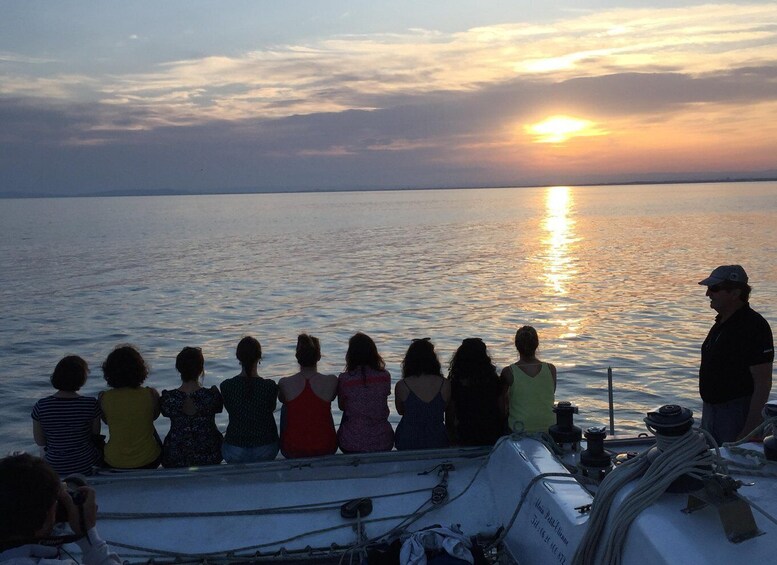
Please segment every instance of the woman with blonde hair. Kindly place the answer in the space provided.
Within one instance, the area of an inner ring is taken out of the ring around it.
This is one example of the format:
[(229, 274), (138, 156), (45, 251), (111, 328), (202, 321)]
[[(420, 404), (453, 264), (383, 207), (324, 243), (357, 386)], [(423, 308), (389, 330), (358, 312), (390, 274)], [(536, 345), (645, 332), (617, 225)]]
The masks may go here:
[(517, 330), (514, 342), (519, 355), (519, 361), (503, 369), (501, 375), (503, 381), (504, 401), (508, 408), (508, 425), (511, 431), (532, 433), (545, 432), (555, 423), (553, 408), (557, 377), (556, 367), (550, 363), (543, 362), (535, 355), (539, 345), (538, 333), (532, 326), (523, 326)]

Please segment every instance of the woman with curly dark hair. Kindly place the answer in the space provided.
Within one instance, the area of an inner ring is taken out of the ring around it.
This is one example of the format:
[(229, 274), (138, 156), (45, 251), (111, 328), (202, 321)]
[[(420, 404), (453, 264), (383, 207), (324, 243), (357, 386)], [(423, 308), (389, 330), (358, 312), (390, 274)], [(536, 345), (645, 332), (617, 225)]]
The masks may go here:
[(119, 345), (109, 354), (102, 366), (104, 377), (110, 389), (99, 394), (99, 401), (104, 421), (108, 424), (110, 438), (105, 446), (105, 464), (111, 467), (124, 469), (157, 468), (161, 460), (162, 446), (153, 422), (160, 415), (159, 394), (155, 388), (141, 386), (148, 376), (148, 367), (138, 350), (130, 345)]
[(485, 343), (480, 338), (468, 338), (463, 340), (450, 362), (448, 378), (451, 384), (451, 401), (446, 412), (446, 424), (452, 443), (459, 445), (493, 445), (502, 434), (505, 427), (503, 410), (500, 406), (501, 382), (495, 366), (492, 362)]
[(451, 396), (450, 382), (442, 376), (440, 363), (434, 350), (434, 346), (428, 338), (413, 340), (407, 351), (402, 364), (402, 378), (395, 386), (395, 403), (397, 411), (402, 417), (395, 432), (395, 445), (398, 450), (437, 448), (447, 447), (449, 442), (444, 422), (444, 415)]

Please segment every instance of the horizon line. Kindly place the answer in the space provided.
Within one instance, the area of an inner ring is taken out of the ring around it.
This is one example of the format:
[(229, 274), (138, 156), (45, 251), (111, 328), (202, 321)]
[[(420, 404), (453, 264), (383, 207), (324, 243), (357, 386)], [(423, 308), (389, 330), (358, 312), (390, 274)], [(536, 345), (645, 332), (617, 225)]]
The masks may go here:
[(504, 189), (511, 188), (521, 189), (528, 188), (539, 188), (557, 186), (580, 187), (605, 186), (632, 186), (682, 184), (708, 184), (754, 182), (777, 182), (777, 175), (774, 176), (733, 178), (729, 176), (720, 178), (698, 179), (679, 178), (664, 180), (642, 180), (576, 183), (512, 184), (485, 185), (440, 186), (370, 187), (329, 187), (317, 189), (309, 188), (264, 189), (258, 188), (234, 189), (226, 189), (222, 191), (200, 191), (179, 189), (162, 189), (154, 190), (148, 189), (103, 191), (91, 193), (56, 194), (50, 193), (35, 193), (31, 194), (12, 191), (0, 192), (0, 199), (73, 198), (108, 197), (176, 196), (203, 196), (269, 194), (299, 194), (353, 192), (380, 192), (403, 191)]

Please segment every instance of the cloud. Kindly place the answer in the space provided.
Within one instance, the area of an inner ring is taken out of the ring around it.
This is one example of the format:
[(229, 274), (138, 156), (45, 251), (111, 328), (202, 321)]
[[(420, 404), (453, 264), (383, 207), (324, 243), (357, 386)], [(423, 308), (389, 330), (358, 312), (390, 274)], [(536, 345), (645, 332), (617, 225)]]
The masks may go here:
[[(112, 188), (311, 187), (326, 184), (379, 186), (512, 182), (544, 178), (559, 172), (570, 175), (645, 166), (651, 155), (675, 166), (705, 162), (677, 134), (712, 155), (734, 142), (748, 155), (747, 166), (774, 165), (774, 133), (768, 124), (777, 102), (777, 24), (777, 4), (740, 4), (661, 9), (621, 9), (595, 13), (577, 12), (567, 19), (545, 24), (508, 23), (450, 33), (418, 28), (394, 34), (344, 35), (293, 45), (278, 45), (233, 56), (215, 54), (158, 64), (145, 72), (128, 74), (70, 73), (57, 62), (27, 61), (12, 54), (0, 55), (1, 189), (49, 186), (86, 190)], [(540, 150), (524, 126), (561, 114), (593, 123), (599, 135)]]
[(89, 77), (60, 73), (45, 77), (6, 76), (1, 92), (9, 97), (34, 94), (76, 100), (89, 94), (103, 103), (141, 107), (150, 121), (145, 127), (202, 122), (220, 119), (278, 118), (292, 115), (380, 108), (382, 99), (400, 96), (412, 97), (435, 91), (470, 92), (523, 77), (554, 83), (581, 77), (591, 77), (628, 72), (675, 72), (694, 75), (725, 71), (745, 64), (755, 66), (777, 59), (777, 26), (766, 24), (777, 16), (777, 4), (732, 4), (662, 9), (623, 9), (584, 14), (544, 25), (516, 23), (479, 27), (455, 33), (416, 29), (394, 34), (342, 35), (304, 44), (284, 45), (231, 57), (214, 55), (160, 64), (149, 72), (112, 76)]
[[(7, 124), (0, 141), (8, 149), (3, 186), (20, 186), (22, 179), (39, 177), (31, 172), (35, 162), (10, 158), (25, 146), (47, 157), (52, 183), (65, 180), (81, 190), (90, 189), (145, 187), (205, 190), (209, 187), (236, 188), (308, 188), (320, 186), (332, 177), (332, 185), (363, 186), (477, 184), (479, 177), (505, 183), (599, 170), (625, 172), (625, 163), (640, 171), (648, 155), (662, 155), (676, 166), (692, 164), (691, 139), (699, 150), (713, 138), (730, 148), (746, 143), (735, 124), (749, 121), (766, 135), (775, 135), (752, 112), (771, 115), (777, 105), (777, 63), (771, 66), (745, 68), (699, 77), (670, 73), (628, 73), (568, 80), (557, 84), (518, 79), (469, 92), (440, 91), (410, 96), (387, 96), (381, 109), (314, 113), (277, 118), (252, 118), (132, 129), (135, 124), (149, 122), (151, 110), (130, 105), (50, 105), (44, 100), (0, 100), (0, 120)], [(586, 138), (584, 144), (556, 150), (555, 156), (541, 153), (521, 126), (574, 106), (578, 117), (593, 120), (620, 140), (637, 128), (641, 139), (619, 143), (633, 149), (634, 158), (618, 157), (619, 165), (611, 164), (616, 150), (607, 139)], [(673, 128), (685, 130), (682, 162)], [(757, 150), (748, 152), (768, 160), (767, 151)], [(748, 164), (757, 167), (757, 160), (749, 159)]]

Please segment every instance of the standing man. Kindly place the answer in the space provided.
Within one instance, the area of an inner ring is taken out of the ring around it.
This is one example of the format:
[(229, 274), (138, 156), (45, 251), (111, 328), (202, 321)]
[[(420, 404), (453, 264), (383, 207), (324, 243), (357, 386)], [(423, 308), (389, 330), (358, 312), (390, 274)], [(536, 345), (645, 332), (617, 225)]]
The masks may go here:
[(702, 428), (711, 433), (718, 443), (735, 441), (745, 436), (762, 422), (761, 412), (771, 390), (774, 351), (772, 331), (767, 321), (749, 306), (749, 297), (751, 290), (745, 270), (739, 265), (726, 265), (715, 268), (710, 275), (698, 283), (707, 287), (706, 295), (710, 300), (710, 307), (718, 312), (713, 325), (702, 345), (699, 375), (699, 390), (703, 401)]

